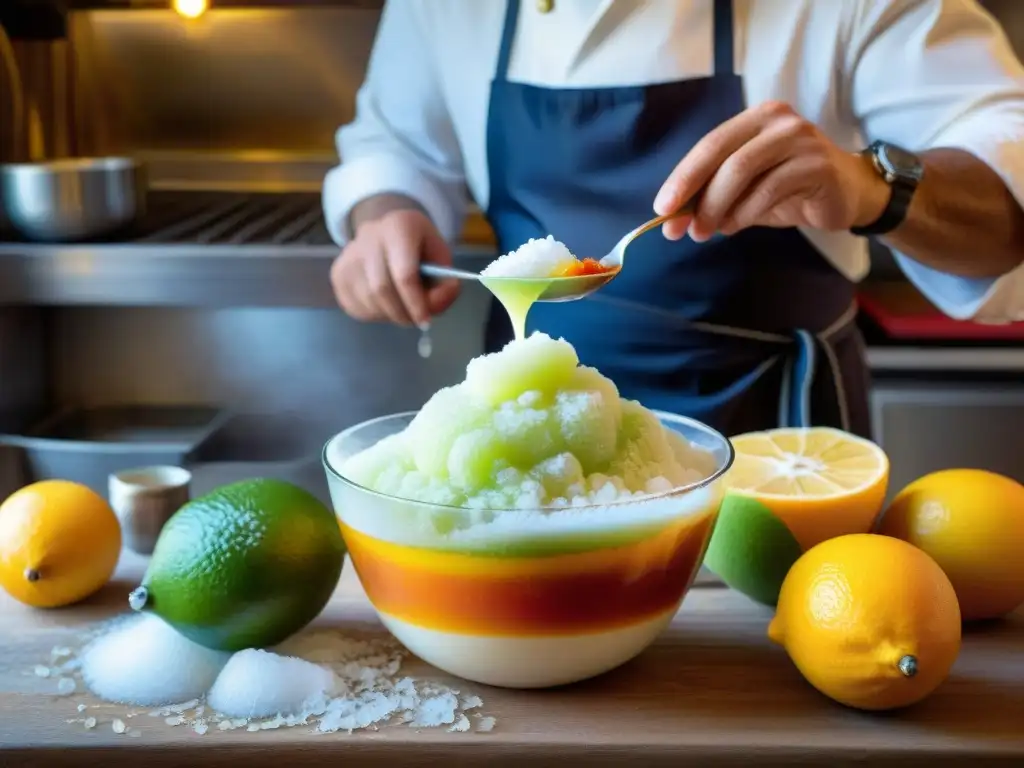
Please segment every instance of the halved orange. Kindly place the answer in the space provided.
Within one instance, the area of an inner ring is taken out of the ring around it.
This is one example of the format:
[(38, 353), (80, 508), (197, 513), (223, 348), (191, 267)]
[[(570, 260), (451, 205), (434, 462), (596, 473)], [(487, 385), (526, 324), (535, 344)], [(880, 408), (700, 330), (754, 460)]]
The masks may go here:
[(889, 459), (878, 444), (841, 430), (823, 427), (782, 428), (739, 435), (730, 439), (736, 451), (736, 459), (725, 479), (729, 491), (754, 498), (770, 509), (790, 530), (805, 551), (816, 544), (837, 536), (870, 531), (882, 508), (889, 480)]

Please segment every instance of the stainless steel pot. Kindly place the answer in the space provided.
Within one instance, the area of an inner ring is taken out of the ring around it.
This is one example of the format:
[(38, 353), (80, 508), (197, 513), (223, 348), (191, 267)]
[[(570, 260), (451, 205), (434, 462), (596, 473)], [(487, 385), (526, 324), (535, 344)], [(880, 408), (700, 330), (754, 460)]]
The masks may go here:
[(0, 198), (11, 226), (28, 239), (43, 241), (63, 241), (88, 240), (113, 234), (138, 220), (145, 213), (147, 181), (144, 164), (128, 157), (106, 157), (102, 158), (76, 158), (28, 163), (14, 163), (0, 166)]

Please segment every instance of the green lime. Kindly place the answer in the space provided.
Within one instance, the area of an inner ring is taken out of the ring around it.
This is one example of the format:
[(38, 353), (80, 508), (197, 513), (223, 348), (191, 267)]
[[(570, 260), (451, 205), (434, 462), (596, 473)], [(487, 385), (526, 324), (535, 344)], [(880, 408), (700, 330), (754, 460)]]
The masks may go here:
[(255, 479), (224, 486), (183, 506), (166, 524), (158, 540), (141, 586), (132, 592), (128, 602), (133, 609), (151, 611), (196, 643), (217, 650), (232, 651), (276, 645), (307, 625), (323, 610), (339, 581), (346, 550), (335, 515), (313, 495), (294, 485), (274, 479)]
[(766, 506), (758, 500), (730, 492), (723, 501), (713, 535), (704, 560), (704, 565), (718, 576), (730, 587), (758, 602), (771, 606), (776, 604), (782, 583), (791, 566), (802, 554), (801, 547), (787, 526)]

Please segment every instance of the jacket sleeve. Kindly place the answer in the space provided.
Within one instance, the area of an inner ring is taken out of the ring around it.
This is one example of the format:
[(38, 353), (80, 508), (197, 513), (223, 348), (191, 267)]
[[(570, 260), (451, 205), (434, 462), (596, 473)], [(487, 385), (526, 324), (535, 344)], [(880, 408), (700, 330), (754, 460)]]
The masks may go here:
[[(1024, 205), (1024, 71), (1000, 25), (974, 0), (886, 0), (879, 2), (861, 0), (851, 27), (852, 43), (848, 48), (846, 65), (850, 102), (867, 140), (882, 139), (915, 151), (941, 147), (964, 150), (981, 159), (999, 174), (1017, 200)], [(893, 254), (907, 277), (942, 311), (953, 318), (999, 323), (1024, 319), (1024, 266), (994, 279), (970, 279), (947, 274), (921, 264), (902, 253)]]
[(422, 0), (389, 0), (384, 5), (366, 76), (356, 98), (356, 115), (353, 121), (337, 130), (336, 143), (341, 162), (326, 174), (322, 192), (323, 208), (328, 230), (336, 243), (343, 246), (352, 236), (348, 215), (357, 203), (380, 193), (404, 194), (420, 203), (446, 240), (453, 241), (460, 233), (468, 204), (460, 147), (444, 97), (431, 45), (436, 38), (425, 25)]

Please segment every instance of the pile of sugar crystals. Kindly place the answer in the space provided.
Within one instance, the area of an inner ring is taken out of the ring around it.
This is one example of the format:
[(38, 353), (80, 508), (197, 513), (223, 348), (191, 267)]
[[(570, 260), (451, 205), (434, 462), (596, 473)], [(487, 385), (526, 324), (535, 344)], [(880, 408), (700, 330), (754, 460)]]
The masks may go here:
[[(402, 724), (415, 729), (444, 728), (452, 732), (489, 732), (496, 726), (496, 719), (482, 713), (483, 701), (476, 695), (466, 694), (436, 681), (420, 680), (399, 674), (406, 651), (392, 638), (357, 639), (334, 630), (311, 630), (302, 632), (271, 651), (260, 674), (272, 689), (276, 669), (280, 675), (289, 669), (280, 663), (284, 655), (315, 664), (333, 673), (334, 689), (303, 703), (294, 713), (255, 717), (232, 717), (212, 710), (204, 697), (143, 710), (138, 705), (124, 704), (128, 710), (118, 716), (100, 718), (87, 711), (99, 705), (77, 704), (79, 717), (66, 721), (89, 730), (107, 726), (115, 733), (137, 738), (143, 733), (131, 723), (138, 716), (160, 719), (169, 727), (185, 726), (201, 736), (212, 730), (227, 731), (241, 729), (251, 732), (287, 727), (312, 726), (317, 733), (351, 732), (368, 729), (376, 730), (385, 725)], [(89, 633), (81, 648), (54, 647), (48, 664), (36, 664), (29, 674), (56, 681), (53, 694), (65, 698), (75, 693), (89, 693), (82, 675), (82, 653), (88, 646), (88, 641), (125, 627), (127, 620), (119, 619)], [(102, 709), (108, 714), (112, 704), (103, 700)]]

